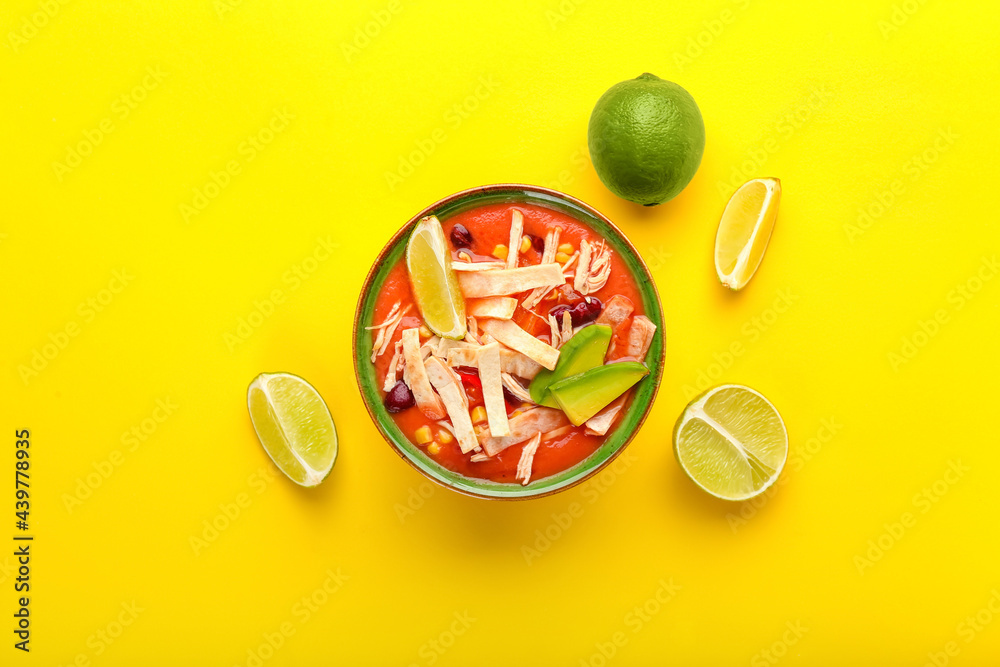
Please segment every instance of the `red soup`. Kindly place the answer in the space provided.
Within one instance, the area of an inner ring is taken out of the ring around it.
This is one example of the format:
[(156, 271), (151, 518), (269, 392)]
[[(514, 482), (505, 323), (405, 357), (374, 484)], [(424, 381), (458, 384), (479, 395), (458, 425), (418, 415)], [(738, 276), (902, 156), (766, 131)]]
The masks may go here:
[[(565, 373), (579, 345), (564, 348), (587, 327), (605, 327), (599, 340), (596, 364), (642, 366), (656, 328), (644, 314), (640, 290), (624, 261), (587, 225), (565, 214), (531, 204), (498, 204), (474, 208), (440, 223), (432, 215), (419, 225), (440, 226), (450, 255), (450, 268), (466, 301), (467, 323), (462, 341), (439, 337), (428, 327), (415, 300), (405, 259), (401, 259), (391, 270), (378, 297), (373, 316), (374, 362), (384, 401), (401, 431), (433, 461), (466, 477), (524, 484), (562, 472), (590, 456), (613, 430), (629, 402), (633, 389), (627, 388), (604, 406), (589, 401), (583, 413), (554, 400), (538, 406), (531, 396), (546, 375)], [(572, 384), (578, 374), (558, 384)]]

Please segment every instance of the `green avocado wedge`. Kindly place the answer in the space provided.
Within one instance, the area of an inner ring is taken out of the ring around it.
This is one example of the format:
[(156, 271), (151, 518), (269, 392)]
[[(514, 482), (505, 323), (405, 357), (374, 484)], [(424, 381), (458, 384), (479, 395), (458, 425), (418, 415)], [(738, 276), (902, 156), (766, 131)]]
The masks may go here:
[(595, 367), (580, 374), (568, 377), (550, 386), (548, 391), (576, 427), (585, 422), (647, 375), (650, 371), (643, 363), (631, 361), (611, 363)]
[(612, 334), (611, 326), (603, 324), (595, 324), (581, 329), (562, 346), (556, 368), (552, 370), (543, 369), (538, 373), (529, 386), (529, 392), (533, 401), (540, 405), (559, 409), (559, 405), (548, 391), (552, 385), (566, 378), (579, 374), (603, 364)]

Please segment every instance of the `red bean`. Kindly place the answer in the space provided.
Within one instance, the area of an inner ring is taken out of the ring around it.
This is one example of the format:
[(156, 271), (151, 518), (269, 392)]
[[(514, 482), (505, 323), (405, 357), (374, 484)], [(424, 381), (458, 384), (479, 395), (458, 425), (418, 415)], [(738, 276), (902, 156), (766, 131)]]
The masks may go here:
[(571, 321), (573, 327), (578, 327), (584, 324), (589, 323), (597, 319), (603, 309), (603, 304), (597, 297), (587, 296), (573, 306), (564, 304), (558, 305), (549, 310), (549, 314), (555, 316), (557, 322), (561, 327), (562, 321), (562, 312), (570, 311)]
[(528, 236), (535, 251), (541, 254), (544, 250), (544, 239), (535, 235), (528, 234)]
[(450, 238), (452, 245), (456, 248), (470, 248), (473, 242), (473, 237), (467, 228), (461, 224), (457, 224), (451, 229)]
[(401, 380), (394, 385), (386, 395), (384, 401), (384, 406), (389, 413), (399, 413), (415, 405), (414, 397), (408, 386)]

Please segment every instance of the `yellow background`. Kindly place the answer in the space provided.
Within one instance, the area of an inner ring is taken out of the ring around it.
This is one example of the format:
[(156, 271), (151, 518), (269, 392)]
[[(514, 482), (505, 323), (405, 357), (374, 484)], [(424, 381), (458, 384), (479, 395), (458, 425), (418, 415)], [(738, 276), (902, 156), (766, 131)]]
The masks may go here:
[[(3, 468), (13, 468), (14, 428), (31, 428), (32, 637), (30, 657), (12, 649), (13, 546), (0, 550), (2, 664), (255, 665), (269, 634), (290, 630), (262, 664), (468, 665), (832, 664), (995, 664), (1000, 652), (1000, 605), (996, 331), (1000, 323), (996, 192), (998, 20), (995, 4), (912, 0), (838, 3), (715, 1), (696, 6), (575, 0), (503, 3), (198, 1), (143, 3), (7, 0), (1, 9), (0, 236)], [(384, 444), (364, 411), (353, 377), (349, 338), (358, 289), (381, 244), (413, 213), (444, 195), (478, 184), (513, 181), (555, 186), (594, 205), (622, 227), (648, 261), (666, 313), (666, 375), (652, 413), (616, 474), (543, 500), (514, 503), (475, 501), (429, 485)], [(679, 82), (698, 100), (708, 133), (702, 166), (690, 186), (670, 204), (647, 210), (619, 200), (601, 185), (586, 156), (588, 112), (606, 87), (646, 71)], [(699, 381), (748, 383), (773, 400), (789, 428), (791, 459), (773, 494), (745, 506), (713, 501), (684, 478), (674, 460), (668, 432)], [(340, 432), (340, 460), (322, 487), (304, 491), (272, 472), (245, 413), (245, 386), (261, 371), (294, 371), (311, 381), (327, 399)], [(710, 258), (716, 223), (737, 182), (773, 174), (785, 188), (775, 232), (760, 272), (743, 292), (730, 295), (717, 284)], [(0, 490), (4, 543), (13, 545), (13, 472)], [(349, 578), (328, 595), (322, 585), (337, 570)], [(303, 596), (326, 602), (304, 615)]]

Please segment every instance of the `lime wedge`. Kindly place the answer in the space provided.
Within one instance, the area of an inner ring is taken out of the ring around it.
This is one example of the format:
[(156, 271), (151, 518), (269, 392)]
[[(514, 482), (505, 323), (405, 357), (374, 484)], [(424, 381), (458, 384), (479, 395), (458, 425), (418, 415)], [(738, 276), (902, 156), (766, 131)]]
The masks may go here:
[(424, 322), (430, 330), (442, 337), (459, 340), (465, 337), (467, 326), (464, 298), (460, 290), (456, 274), (451, 265), (451, 257), (441, 224), (435, 216), (428, 216), (419, 221), (409, 239), (406, 252), (406, 264), (414, 297)]
[(338, 440), (334, 422), (326, 404), (316, 390), (302, 378), (288, 373), (262, 373), (255, 378), (248, 388), (248, 408), (255, 431), (263, 447), (275, 464), (293, 481), (305, 487), (315, 487), (326, 478), (333, 466), (338, 453)]
[(746, 500), (763, 492), (778, 478), (787, 457), (787, 434), (782, 419), (772, 404), (758, 392), (742, 385), (723, 385), (711, 389), (697, 397), (685, 409), (674, 428), (674, 451), (681, 468), (700, 487), (712, 495), (727, 500)]
[(770, 238), (776, 217), (781, 193), (780, 181), (776, 178), (764, 178), (748, 181), (733, 194), (722, 215), (717, 233), (715, 247), (715, 264), (718, 277), (722, 284), (733, 290), (739, 290), (747, 284), (758, 268)]

